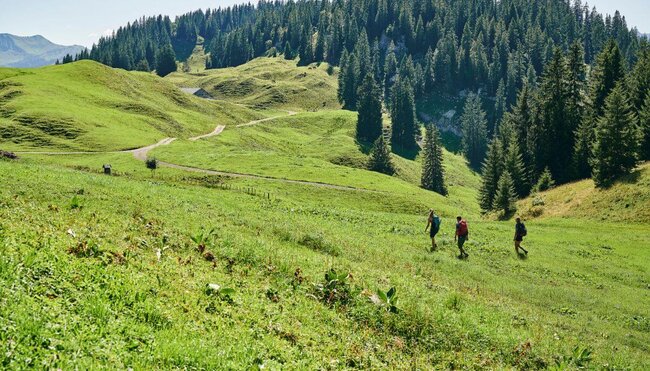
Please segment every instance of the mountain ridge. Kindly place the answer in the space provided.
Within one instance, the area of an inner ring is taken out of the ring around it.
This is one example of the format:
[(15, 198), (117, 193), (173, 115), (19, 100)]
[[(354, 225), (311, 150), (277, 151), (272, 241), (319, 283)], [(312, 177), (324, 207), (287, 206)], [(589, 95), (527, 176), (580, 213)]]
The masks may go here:
[(62, 59), (66, 54), (74, 55), (82, 51), (85, 47), (78, 45), (65, 46), (56, 44), (41, 35), (25, 36), (19, 36), (7, 33), (0, 33), (0, 66), (5, 67), (28, 68), (40, 67), (53, 64), (58, 60)]

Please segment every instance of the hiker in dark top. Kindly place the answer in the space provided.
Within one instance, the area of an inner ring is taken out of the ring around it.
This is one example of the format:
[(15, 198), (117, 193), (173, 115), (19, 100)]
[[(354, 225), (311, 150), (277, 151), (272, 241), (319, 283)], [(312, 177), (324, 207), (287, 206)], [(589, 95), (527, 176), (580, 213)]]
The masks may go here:
[(431, 249), (432, 253), (438, 247), (435, 241), (435, 237), (440, 230), (441, 220), (435, 213), (434, 210), (430, 209), (429, 213), (427, 225), (425, 231), (429, 230), (429, 234), (432, 241), (432, 245)]
[(519, 217), (516, 220), (514, 240), (515, 248), (516, 253), (519, 254), (519, 249), (523, 250), (523, 251), (527, 256), (528, 252), (528, 251), (521, 246), (521, 242), (523, 241), (523, 237), (527, 236), (527, 232), (525, 224), (523, 223)]
[(457, 220), (455, 237), (455, 241), (457, 241), (460, 252), (459, 258), (466, 258), (469, 256), (463, 248), (465, 242), (469, 239), (469, 235), (468, 228), (466, 220), (463, 220), (461, 216), (457, 216)]

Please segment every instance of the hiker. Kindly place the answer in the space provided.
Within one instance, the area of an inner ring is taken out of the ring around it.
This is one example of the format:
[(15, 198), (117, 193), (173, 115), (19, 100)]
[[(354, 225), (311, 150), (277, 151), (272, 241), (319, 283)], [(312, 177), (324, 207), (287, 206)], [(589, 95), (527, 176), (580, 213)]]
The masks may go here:
[(518, 216), (516, 220), (514, 240), (515, 248), (516, 253), (519, 254), (519, 249), (523, 250), (526, 255), (528, 255), (528, 251), (521, 246), (521, 242), (523, 241), (523, 236), (524, 238), (527, 234), (527, 230), (525, 225)]
[(458, 243), (458, 247), (460, 251), (459, 259), (470, 257), (463, 248), (465, 242), (469, 239), (469, 235), (468, 226), (466, 220), (463, 220), (461, 216), (458, 216), (457, 219), (455, 239)]
[(435, 237), (440, 230), (441, 220), (438, 215), (436, 215), (433, 209), (430, 209), (428, 219), (427, 225), (425, 229), (425, 234), (429, 229), (429, 234), (432, 241), (432, 245), (431, 250), (432, 252), (437, 249), (437, 245), (435, 241)]

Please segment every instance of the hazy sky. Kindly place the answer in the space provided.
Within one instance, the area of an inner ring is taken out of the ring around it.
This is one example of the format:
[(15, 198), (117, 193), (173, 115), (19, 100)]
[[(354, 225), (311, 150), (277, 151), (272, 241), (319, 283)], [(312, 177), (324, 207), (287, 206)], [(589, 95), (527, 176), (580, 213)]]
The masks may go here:
[[(44, 0), (0, 0), (0, 33), (10, 33), (24, 36), (40, 34), (56, 43), (63, 44), (77, 44), (89, 46), (103, 35), (111, 33), (113, 29), (117, 28), (144, 15), (156, 15), (161, 14), (173, 16), (182, 14), (192, 10), (221, 7), (248, 1), (237, 0)], [(618, 9), (626, 17), (629, 26), (636, 26), (642, 32), (650, 33), (650, 0), (590, 0), (589, 4), (597, 7), (600, 12), (611, 13)]]

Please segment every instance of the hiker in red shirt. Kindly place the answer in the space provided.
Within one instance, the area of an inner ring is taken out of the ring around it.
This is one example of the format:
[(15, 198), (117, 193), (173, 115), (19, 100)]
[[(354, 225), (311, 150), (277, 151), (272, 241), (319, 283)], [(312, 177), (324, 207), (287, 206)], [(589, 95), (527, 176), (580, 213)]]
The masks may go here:
[(461, 216), (457, 216), (457, 220), (455, 237), (455, 241), (457, 241), (460, 252), (459, 259), (466, 258), (469, 256), (463, 248), (464, 244), (469, 238), (469, 233), (467, 223)]

